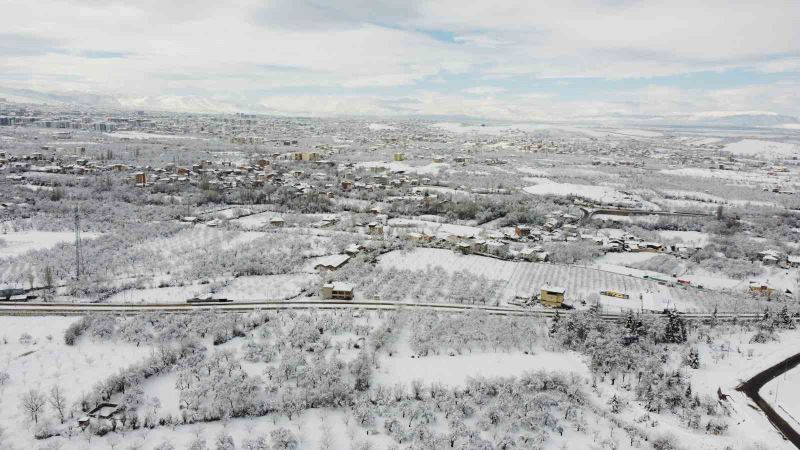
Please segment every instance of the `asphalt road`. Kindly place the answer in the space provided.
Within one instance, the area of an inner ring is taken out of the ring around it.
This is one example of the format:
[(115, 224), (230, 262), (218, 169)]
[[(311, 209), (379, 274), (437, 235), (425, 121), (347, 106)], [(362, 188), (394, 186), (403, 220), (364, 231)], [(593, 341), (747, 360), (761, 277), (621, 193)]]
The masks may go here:
[(759, 373), (738, 387), (737, 390), (742, 392), (755, 402), (764, 413), (772, 424), (796, 447), (800, 450), (800, 433), (785, 419), (765, 400), (761, 396), (759, 392), (763, 386), (773, 379), (792, 369), (800, 364), (800, 353), (799, 353)]
[[(478, 310), (497, 315), (514, 315), (540, 317), (553, 317), (557, 310), (546, 308), (536, 308), (438, 303), (411, 303), (376, 301), (348, 301), (330, 300), (284, 301), (267, 300), (257, 301), (233, 301), (225, 303), (50, 303), (8, 302), (0, 301), (0, 315), (33, 316), (60, 315), (82, 315), (96, 313), (131, 314), (146, 312), (183, 313), (201, 310), (210, 310), (232, 312), (242, 312), (266, 310), (301, 309), (353, 309), (378, 310), (423, 309), (446, 312), (461, 312)], [(729, 313), (721, 312), (716, 315), (719, 321), (746, 321), (759, 320), (763, 313)], [(712, 313), (680, 313), (686, 320), (711, 320)], [(608, 320), (619, 320), (627, 316), (627, 313), (606, 313), (601, 316)], [(574, 313), (575, 310), (562, 309), (557, 312), (562, 315)], [(649, 311), (644, 314), (658, 315), (659, 311)]]

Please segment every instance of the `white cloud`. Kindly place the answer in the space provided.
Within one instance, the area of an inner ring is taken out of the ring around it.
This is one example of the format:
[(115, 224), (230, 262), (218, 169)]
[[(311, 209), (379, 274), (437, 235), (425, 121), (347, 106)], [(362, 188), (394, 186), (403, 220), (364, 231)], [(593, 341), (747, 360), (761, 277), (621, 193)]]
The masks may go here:
[(476, 86), (465, 89), (461, 91), (468, 94), (479, 95), (492, 95), (501, 93), (507, 91), (507, 89), (501, 87), (495, 86)]
[[(265, 96), (290, 110), (314, 112), (314, 98), (322, 114), (333, 112), (391, 114), (398, 98), (418, 98), (418, 102), (398, 109), (422, 113), (491, 114), (495, 117), (546, 116), (545, 107), (555, 114), (574, 115), (582, 114), (746, 110), (762, 109), (784, 113), (798, 113), (796, 83), (752, 83), (734, 88), (680, 89), (656, 85), (647, 88), (595, 94), (581, 102), (523, 96), (520, 84), (503, 86), (508, 77), (557, 78), (593, 77), (618, 80), (659, 77), (703, 71), (749, 70), (755, 75), (800, 73), (800, 11), (795, 0), (769, 0), (757, 3), (725, 0), (625, 1), (566, 0), (562, 2), (427, 0), (342, 0), (325, 3), (311, 0), (251, 0), (176, 2), (157, 0), (131, 0), (123, 2), (40, 0), (33, 9), (27, 0), (5, 0), (0, 20), (0, 83), (37, 90), (72, 90), (141, 98), (205, 97), (235, 105)], [(456, 75), (476, 82), (455, 95), (430, 92), (434, 87), (450, 93), (447, 80)], [(263, 92), (305, 89), (321, 95), (268, 95)]]

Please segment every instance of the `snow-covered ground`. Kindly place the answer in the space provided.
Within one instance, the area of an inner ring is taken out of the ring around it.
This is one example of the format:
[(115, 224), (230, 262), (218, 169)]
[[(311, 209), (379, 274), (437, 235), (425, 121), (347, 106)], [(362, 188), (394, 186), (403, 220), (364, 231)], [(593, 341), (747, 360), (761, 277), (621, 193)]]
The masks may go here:
[(280, 275), (239, 277), (234, 279), (216, 294), (220, 297), (244, 301), (263, 300), (267, 299), (272, 300), (284, 300), (299, 295), (303, 287), (316, 277), (314, 274), (292, 274)]
[(186, 286), (176, 286), (135, 289), (126, 290), (113, 295), (107, 301), (110, 303), (182, 303), (191, 298), (199, 296), (208, 292), (208, 286), (204, 285), (188, 285)]
[(271, 211), (266, 211), (231, 220), (231, 222), (239, 224), (243, 229), (250, 230), (256, 230), (269, 225), (272, 218), (283, 218), (284, 214)]
[(356, 166), (365, 168), (382, 167), (392, 172), (396, 172), (413, 173), (419, 175), (438, 175), (440, 172), (448, 169), (450, 165), (446, 163), (433, 163), (433, 162), (423, 165), (410, 165), (404, 162), (398, 162), (394, 161), (390, 162), (385, 162), (374, 161), (359, 163)]
[(607, 253), (593, 261), (598, 264), (619, 265), (633, 264), (645, 261), (652, 258), (657, 255), (657, 253), (651, 252), (615, 252), (611, 253)]
[[(63, 242), (73, 242), (75, 238), (74, 232), (68, 231), (61, 232), (43, 231), (15, 231), (0, 234), (0, 240), (4, 241), (4, 245), (0, 245), (0, 258), (16, 256), (32, 250), (38, 250), (52, 247)], [(85, 232), (81, 232), (81, 239), (90, 239), (98, 236), (98, 233)]]
[(543, 169), (534, 168), (526, 167), (519, 167), (515, 168), (520, 172), (535, 177), (542, 177), (541, 180), (544, 180), (550, 173)]
[(543, 178), (532, 179), (530, 178), (525, 181), (535, 181), (539, 183), (532, 186), (523, 187), (523, 191), (534, 195), (575, 196), (588, 199), (597, 202), (605, 204), (616, 204), (630, 206), (640, 206), (646, 202), (638, 196), (624, 193), (613, 187), (601, 185), (589, 185), (566, 183), (559, 183)]
[(791, 179), (787, 177), (778, 177), (759, 172), (746, 172), (738, 170), (731, 170), (711, 169), (692, 167), (686, 167), (682, 168), (665, 169), (661, 171), (662, 174), (704, 178), (711, 178), (727, 180), (740, 184), (761, 184), (773, 182), (784, 182)]
[(800, 366), (795, 368), (772, 380), (763, 387), (760, 392), (763, 399), (771, 404), (775, 410), (791, 424), (796, 430), (800, 430)]
[(391, 130), (395, 130), (398, 128), (396, 127), (391, 125), (380, 123), (371, 123), (367, 125), (367, 128), (373, 131)]
[[(383, 269), (389, 268), (419, 270), (440, 266), (447, 272), (466, 271), (471, 274), (484, 276), (491, 280), (501, 280), (504, 284), (498, 297), (505, 300), (512, 299), (517, 295), (533, 295), (545, 284), (566, 287), (566, 301), (578, 302), (599, 295), (600, 291), (610, 290), (628, 294), (631, 298), (625, 299), (603, 297), (601, 301), (609, 311), (648, 309), (660, 310), (666, 307), (674, 307), (686, 311), (709, 311), (719, 304), (722, 311), (732, 300), (721, 294), (711, 291), (664, 285), (642, 278), (646, 275), (669, 280), (671, 275), (644, 271), (611, 264), (599, 264), (589, 267), (543, 263), (505, 261), (474, 255), (462, 255), (449, 250), (421, 248), (408, 252), (394, 251), (381, 255), (378, 266)], [(742, 303), (735, 305), (743, 308), (748, 305)]]
[(706, 233), (694, 231), (659, 230), (657, 234), (663, 238), (670, 241), (680, 241), (688, 245), (691, 245), (699, 247), (703, 247), (709, 242), (709, 235)]
[(663, 136), (663, 133), (655, 131), (648, 130), (634, 129), (617, 129), (609, 132), (616, 134), (639, 137), (645, 137), (649, 138), (654, 137), (659, 137)]
[[(699, 345), (701, 365), (699, 370), (689, 370), (695, 393), (715, 396), (718, 388), (724, 393), (730, 395), (733, 405), (732, 416), (729, 422), (731, 426), (726, 438), (733, 442), (759, 442), (766, 448), (793, 448), (769, 423), (765, 416), (758, 410), (752, 407), (752, 402), (742, 393), (734, 390), (741, 382), (797, 353), (800, 346), (800, 333), (795, 330), (780, 332), (780, 340), (759, 344), (748, 342), (754, 332), (747, 333), (743, 332), (727, 336), (722, 340), (714, 340), (712, 344), (703, 343)], [(800, 398), (798, 394), (798, 383), (787, 382), (781, 385), (781, 381), (777, 379), (762, 388), (761, 393), (765, 400), (770, 401), (774, 400), (774, 386), (779, 386), (781, 399), (786, 395), (785, 405), (795, 408)], [(799, 381), (797, 371), (786, 379)]]
[(800, 154), (800, 147), (796, 144), (750, 139), (744, 139), (737, 142), (732, 143), (725, 146), (724, 150), (738, 155), (762, 157), (767, 158), (780, 158), (789, 157)]
[(543, 352), (533, 354), (525, 354), (521, 352), (484, 352), (468, 353), (452, 356), (445, 354), (427, 356), (423, 358), (411, 358), (411, 355), (401, 352), (391, 357), (384, 358), (380, 367), (375, 374), (377, 381), (383, 384), (390, 385), (398, 382), (408, 386), (415, 380), (423, 380), (427, 383), (439, 382), (446, 386), (463, 387), (468, 378), (482, 377), (511, 376), (518, 376), (528, 371), (542, 370), (572, 372), (588, 378), (589, 370), (578, 354), (571, 352)]
[[(22, 393), (34, 388), (46, 393), (55, 385), (62, 387), (69, 406), (78, 401), (81, 394), (88, 392), (95, 383), (103, 381), (123, 368), (148, 357), (153, 351), (152, 347), (131, 345), (118, 342), (94, 342), (87, 337), (81, 337), (75, 346), (64, 345), (64, 332), (69, 325), (80, 318), (74, 317), (0, 317), (0, 370), (9, 373), (9, 380), (0, 386), (0, 425), (5, 431), (4, 439), (13, 444), (15, 449), (28, 448), (38, 448), (39, 444), (33, 439), (30, 425), (22, 420), (23, 415), (18, 407)], [(28, 343), (20, 342), (20, 338), (26, 334), (30, 336)]]
[(404, 229), (408, 231), (413, 231), (424, 232), (433, 235), (440, 233), (445, 233), (465, 237), (476, 237), (482, 234), (484, 230), (479, 227), (472, 227), (468, 226), (444, 223), (440, 223), (421, 220), (396, 218), (388, 221), (389, 226), (399, 229)]
[(105, 133), (106, 136), (120, 138), (134, 139), (138, 140), (157, 139), (201, 139), (208, 140), (206, 139), (189, 135), (178, 135), (162, 134), (133, 131), (118, 131), (120, 132)]

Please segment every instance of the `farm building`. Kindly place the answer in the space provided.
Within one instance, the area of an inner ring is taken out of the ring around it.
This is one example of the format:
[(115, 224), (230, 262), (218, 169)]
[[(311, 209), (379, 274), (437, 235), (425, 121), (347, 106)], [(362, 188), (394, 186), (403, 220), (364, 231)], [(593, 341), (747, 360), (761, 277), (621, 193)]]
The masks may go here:
[(394, 161), (403, 161), (406, 159), (404, 153), (395, 153), (394, 156)]
[(471, 253), (472, 247), (469, 243), (465, 242), (460, 242), (456, 244), (456, 248), (463, 254), (467, 254)]
[(486, 252), (488, 248), (487, 242), (485, 240), (479, 239), (475, 239), (472, 243), (472, 251), (483, 253), (481, 252)]
[(526, 225), (516, 225), (514, 229), (514, 234), (519, 237), (529, 236), (531, 233), (532, 229), (530, 226)]
[(276, 227), (283, 227), (285, 223), (284, 219), (280, 217), (272, 217), (270, 220), (270, 225)]
[(520, 257), (525, 260), (530, 261), (532, 261), (536, 259), (536, 253), (534, 249), (529, 247), (524, 247), (519, 253)]
[(769, 296), (774, 292), (774, 288), (765, 283), (753, 281), (749, 282), (749, 289), (751, 293), (763, 294)]
[(354, 287), (351, 283), (337, 282), (329, 283), (322, 286), (321, 292), (321, 296), (323, 299), (344, 300), (353, 300)]
[(78, 425), (84, 429), (92, 423), (106, 425), (115, 430), (118, 422), (122, 423), (118, 417), (120, 412), (119, 404), (113, 403), (100, 403), (85, 416), (78, 419)]
[(553, 307), (559, 307), (563, 304), (566, 288), (546, 285), (540, 288), (540, 301), (544, 306)]
[(508, 252), (508, 244), (498, 241), (493, 240), (486, 243), (487, 251), (491, 254), (501, 256), (505, 256)]
[(423, 237), (424, 236), (420, 233), (414, 232), (410, 232), (405, 235), (405, 236), (408, 240), (415, 241), (422, 241)]
[(384, 230), (383, 231), (383, 227), (380, 223), (376, 222), (370, 222), (367, 226), (369, 234), (371, 234), (382, 235)]
[(337, 269), (344, 265), (350, 258), (350, 256), (346, 254), (337, 254), (324, 257), (319, 260), (315, 266), (315, 270), (320, 271), (332, 271)]
[(345, 248), (345, 253), (351, 256), (353, 256), (360, 252), (362, 250), (362, 246), (358, 244), (352, 244)]

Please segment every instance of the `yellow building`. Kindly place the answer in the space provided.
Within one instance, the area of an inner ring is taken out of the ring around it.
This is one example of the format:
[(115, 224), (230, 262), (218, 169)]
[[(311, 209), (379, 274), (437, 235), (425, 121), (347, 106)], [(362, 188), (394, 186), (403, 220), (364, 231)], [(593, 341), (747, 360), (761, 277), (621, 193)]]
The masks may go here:
[(394, 161), (403, 161), (406, 159), (404, 153), (395, 153), (394, 156)]
[(317, 161), (321, 159), (320, 153), (316, 152), (293, 152), (289, 154), (289, 159), (295, 161)]
[(353, 300), (354, 288), (352, 284), (340, 282), (334, 282), (332, 283), (328, 283), (322, 286), (321, 292), (321, 296), (323, 299), (340, 300)]
[(558, 308), (562, 305), (564, 301), (564, 297), (566, 289), (561, 287), (548, 286), (547, 285), (540, 287), (540, 303), (545, 306)]

